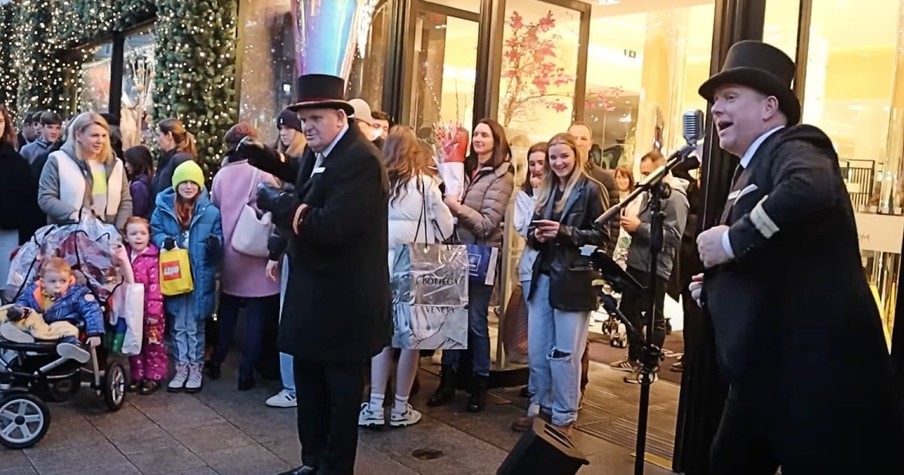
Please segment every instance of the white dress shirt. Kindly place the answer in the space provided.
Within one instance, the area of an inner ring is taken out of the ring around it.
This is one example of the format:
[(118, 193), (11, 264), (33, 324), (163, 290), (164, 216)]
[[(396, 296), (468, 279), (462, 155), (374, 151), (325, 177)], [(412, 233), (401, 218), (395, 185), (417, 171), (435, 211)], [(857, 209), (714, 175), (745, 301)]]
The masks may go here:
[(321, 152), (315, 152), (315, 159), (316, 157), (314, 168), (313, 166), (311, 177), (315, 173), (318, 168), (322, 166), (322, 164), (325, 159), (330, 153), (336, 145), (344, 136), (349, 129), (348, 123), (346, 123), (331, 143)]

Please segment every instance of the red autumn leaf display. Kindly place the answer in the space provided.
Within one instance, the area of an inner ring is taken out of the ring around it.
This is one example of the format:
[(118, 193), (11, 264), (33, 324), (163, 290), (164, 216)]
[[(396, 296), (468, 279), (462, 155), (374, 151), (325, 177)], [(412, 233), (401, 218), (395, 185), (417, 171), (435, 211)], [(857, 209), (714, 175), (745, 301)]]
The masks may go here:
[(507, 22), (510, 36), (504, 41), (502, 70), (501, 75), (505, 93), (500, 104), (500, 115), (504, 126), (508, 127), (515, 117), (522, 118), (538, 105), (544, 108), (558, 112), (567, 111), (571, 100), (571, 95), (560, 92), (562, 88), (574, 82), (574, 76), (566, 73), (557, 54), (557, 45), (562, 41), (562, 37), (556, 30), (556, 20), (551, 10), (534, 22), (526, 22), (520, 13), (516, 11), (511, 14)]

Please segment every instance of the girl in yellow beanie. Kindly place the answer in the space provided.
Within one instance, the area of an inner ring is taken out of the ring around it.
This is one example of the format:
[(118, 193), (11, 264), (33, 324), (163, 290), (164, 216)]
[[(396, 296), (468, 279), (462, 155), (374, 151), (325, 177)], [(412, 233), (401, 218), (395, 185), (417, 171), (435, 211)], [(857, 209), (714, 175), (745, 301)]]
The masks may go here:
[(178, 166), (173, 174), (172, 187), (158, 193), (151, 221), (153, 241), (156, 246), (164, 251), (180, 248), (188, 251), (193, 290), (184, 294), (164, 297), (165, 311), (172, 319), (174, 354), (176, 365), (176, 374), (168, 385), (168, 392), (199, 392), (203, 384), (202, 369), (205, 341), (205, 322), (215, 311), (215, 282), (217, 269), (220, 265), (223, 237), (220, 212), (212, 203), (205, 185), (204, 173), (195, 161), (187, 161)]

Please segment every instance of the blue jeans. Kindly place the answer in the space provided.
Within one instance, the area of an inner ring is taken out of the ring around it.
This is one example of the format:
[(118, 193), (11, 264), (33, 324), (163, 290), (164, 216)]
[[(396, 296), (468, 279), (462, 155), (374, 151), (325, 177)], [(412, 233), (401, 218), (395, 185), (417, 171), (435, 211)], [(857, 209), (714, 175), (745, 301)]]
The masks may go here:
[(191, 293), (173, 297), (167, 297), (166, 306), (167, 312), (172, 315), (173, 340), (173, 356), (176, 363), (181, 364), (195, 363), (199, 364), (203, 363), (205, 344), (205, 320), (194, 313), (194, 296)]
[(580, 395), (581, 367), (581, 359), (587, 340), (589, 312), (567, 312), (554, 309), (549, 304), (549, 279), (548, 275), (540, 274), (533, 284), (536, 288), (530, 301), (528, 321), (528, 344), (530, 379), (535, 391), (530, 402), (552, 413), (552, 423), (556, 425), (566, 425), (574, 422), (577, 418)]
[(460, 360), (464, 352), (470, 352), (472, 360), (472, 370), (474, 375), (481, 376), (489, 376), (490, 362), (490, 342), (488, 324), (488, 309), (493, 290), (493, 286), (473, 283), (469, 283), (469, 346), (467, 350), (444, 350), (442, 354), (442, 365), (451, 366), (458, 368)]
[[(280, 369), (281, 381), (284, 389), (294, 396), (296, 395), (293, 364), (294, 359), (293, 356), (285, 353), (280, 353)], [(288, 256), (283, 256), (282, 271), (280, 275), (280, 319), (281, 319), (287, 286), (288, 276), (290, 269)]]
[(219, 313), (219, 340), (212, 357), (214, 362), (220, 363), (224, 361), (232, 342), (240, 308), (244, 305), (245, 309), (244, 345), (239, 368), (239, 376), (243, 378), (253, 378), (255, 366), (260, 355), (264, 324), (267, 317), (278, 311), (278, 295), (253, 298), (242, 298), (225, 294), (221, 294)]

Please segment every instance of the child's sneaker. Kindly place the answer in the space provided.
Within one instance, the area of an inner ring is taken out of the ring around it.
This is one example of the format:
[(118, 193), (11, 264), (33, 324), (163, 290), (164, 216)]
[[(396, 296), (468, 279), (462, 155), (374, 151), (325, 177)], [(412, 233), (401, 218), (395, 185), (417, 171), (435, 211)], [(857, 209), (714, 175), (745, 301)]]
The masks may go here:
[(369, 401), (361, 404), (361, 409), (359, 416), (358, 425), (361, 427), (377, 428), (385, 425), (385, 417), (382, 406), (375, 411), (371, 409)]
[(178, 392), (182, 391), (185, 387), (187, 378), (189, 374), (188, 365), (183, 363), (176, 364), (176, 373), (175, 375), (168, 384), (167, 388), (168, 392)]
[(422, 414), (413, 408), (410, 404), (406, 404), (404, 411), (398, 413), (394, 408), (391, 412), (390, 423), (391, 427), (406, 427), (417, 423), (422, 419)]
[(90, 353), (79, 345), (65, 342), (58, 344), (56, 350), (60, 357), (71, 359), (83, 364), (88, 362), (90, 359)]
[(196, 393), (201, 390), (203, 383), (203, 376), (202, 365), (198, 363), (189, 364), (187, 381), (185, 384), (185, 391), (189, 393)]

